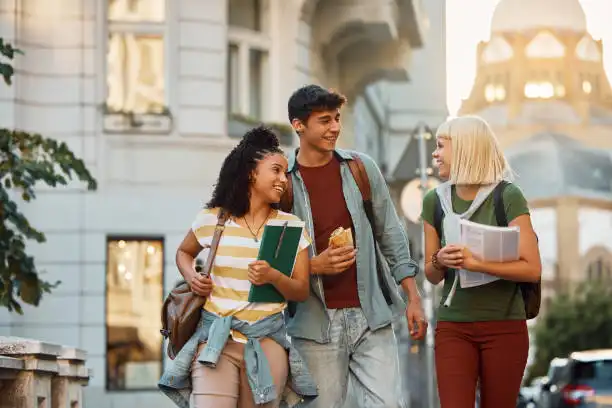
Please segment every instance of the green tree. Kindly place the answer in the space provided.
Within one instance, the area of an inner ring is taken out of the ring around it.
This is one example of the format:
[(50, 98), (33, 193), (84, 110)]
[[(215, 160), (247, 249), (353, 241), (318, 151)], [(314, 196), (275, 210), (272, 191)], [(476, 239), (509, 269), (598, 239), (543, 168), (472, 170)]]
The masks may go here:
[[(40, 279), (33, 257), (27, 254), (26, 243), (29, 239), (39, 243), (45, 242), (45, 235), (33, 226), (19, 209), (17, 200), (28, 202), (35, 198), (35, 187), (42, 184), (53, 187), (66, 184), (75, 177), (86, 184), (89, 190), (96, 190), (96, 182), (81, 159), (77, 158), (65, 143), (34, 134), (0, 127), (0, 296), (0, 305), (18, 313), (23, 313), (19, 300), (32, 305), (38, 305), (44, 293), (50, 293), (60, 282), (51, 283)], [(0, 73), (6, 86), (10, 86), (14, 71), (11, 63), (14, 57), (22, 53), (0, 38)]]
[(529, 374), (530, 379), (546, 374), (550, 361), (556, 357), (567, 357), (571, 352), (599, 348), (612, 348), (612, 285), (608, 282), (593, 282), (582, 285), (572, 294), (562, 294), (554, 298), (546, 313), (536, 325), (535, 330), (535, 341), (536, 353), (534, 362), (530, 369)]

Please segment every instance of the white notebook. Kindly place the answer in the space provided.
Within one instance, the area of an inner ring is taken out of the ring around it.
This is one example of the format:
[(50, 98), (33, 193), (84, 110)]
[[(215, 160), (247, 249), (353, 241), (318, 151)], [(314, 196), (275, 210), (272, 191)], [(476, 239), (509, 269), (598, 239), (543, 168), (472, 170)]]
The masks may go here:
[[(485, 261), (494, 262), (501, 262), (514, 261), (519, 259), (519, 245), (520, 231), (519, 227), (500, 227), (481, 224), (461, 219), (460, 226), (461, 245), (465, 246), (477, 257)], [(459, 282), (462, 288), (466, 288), (484, 285), (499, 279), (499, 278), (483, 273), (461, 270), (459, 276)]]

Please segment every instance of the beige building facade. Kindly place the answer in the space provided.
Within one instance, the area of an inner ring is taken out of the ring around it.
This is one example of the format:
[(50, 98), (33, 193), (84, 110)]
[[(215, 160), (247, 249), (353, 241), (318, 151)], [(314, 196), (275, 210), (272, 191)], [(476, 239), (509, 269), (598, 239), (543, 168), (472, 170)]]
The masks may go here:
[(535, 229), (539, 236), (544, 269), (543, 276), (545, 303), (560, 290), (569, 289), (586, 280), (612, 281), (612, 87), (604, 69), (602, 43), (591, 36), (587, 29), (586, 17), (578, 0), (502, 0), (496, 8), (492, 21), (490, 40), (480, 43), (477, 52), (478, 65), (477, 74), (470, 96), (462, 103), (461, 114), (476, 114), (485, 118), (493, 127), (509, 158), (517, 177), (516, 182), (521, 186), (529, 200)]

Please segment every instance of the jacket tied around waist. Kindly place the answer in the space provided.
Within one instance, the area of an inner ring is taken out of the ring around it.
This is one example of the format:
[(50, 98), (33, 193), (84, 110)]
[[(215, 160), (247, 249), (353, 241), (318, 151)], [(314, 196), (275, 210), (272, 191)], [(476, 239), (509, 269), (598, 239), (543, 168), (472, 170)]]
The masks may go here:
[[(221, 354), (230, 336), (230, 331), (234, 329), (248, 338), (244, 350), (244, 358), (248, 380), (256, 404), (264, 404), (275, 400), (281, 391), (284, 403), (291, 408), (301, 401), (314, 399), (317, 395), (316, 385), (299, 353), (292, 345), (287, 333), (283, 313), (278, 313), (252, 324), (241, 321), (231, 316), (221, 317), (203, 310), (201, 319), (194, 334), (173, 360), (169, 360), (158, 384), (159, 388), (180, 408), (188, 408), (192, 390), (191, 379), (191, 365), (195, 358), (199, 344), (207, 342), (197, 357), (199, 363), (215, 368)], [(276, 390), (267, 357), (264, 353), (259, 339), (270, 338), (287, 350), (289, 362), (289, 374), (284, 390)]]

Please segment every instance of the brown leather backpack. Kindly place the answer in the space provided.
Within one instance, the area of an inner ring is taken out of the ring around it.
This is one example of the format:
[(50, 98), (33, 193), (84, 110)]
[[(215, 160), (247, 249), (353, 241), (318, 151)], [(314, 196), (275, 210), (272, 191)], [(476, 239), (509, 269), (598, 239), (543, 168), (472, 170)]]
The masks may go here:
[[(168, 339), (167, 354), (173, 360), (178, 353), (195, 332), (201, 317), (201, 312), (207, 298), (195, 294), (191, 290), (189, 285), (184, 279), (177, 283), (164, 302), (161, 315), (162, 325), (161, 334)], [(218, 219), (204, 268), (197, 272), (206, 275), (210, 273), (222, 233), (228, 217), (225, 211), (221, 210), (218, 215)]]

